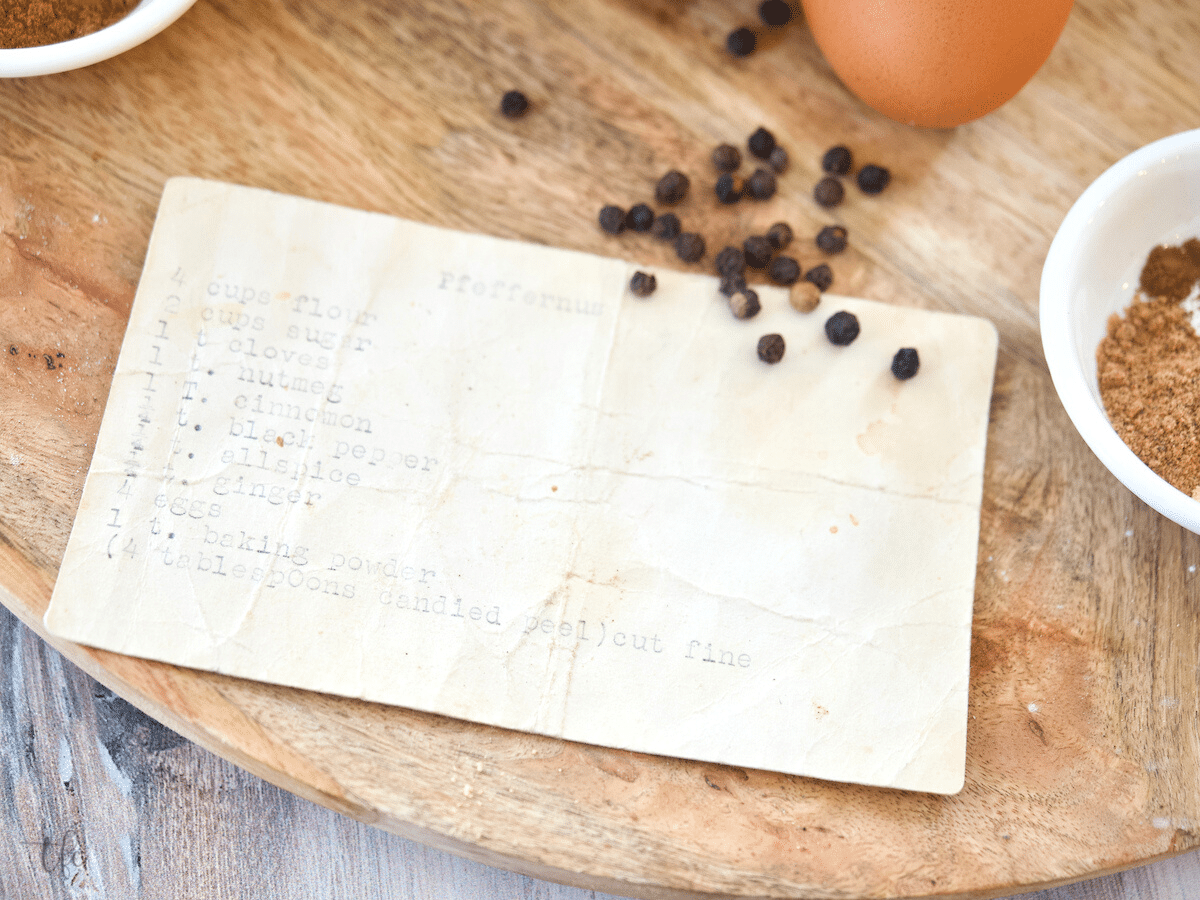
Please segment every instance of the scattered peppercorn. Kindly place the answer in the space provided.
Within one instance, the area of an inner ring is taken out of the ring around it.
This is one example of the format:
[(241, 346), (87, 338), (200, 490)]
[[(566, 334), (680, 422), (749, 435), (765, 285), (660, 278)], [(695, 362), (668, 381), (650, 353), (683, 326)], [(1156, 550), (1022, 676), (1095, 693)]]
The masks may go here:
[(776, 146), (768, 157), (768, 164), (773, 171), (778, 174), (782, 174), (787, 168), (789, 164), (789, 156), (786, 150), (781, 146)]
[(804, 277), (818, 288), (822, 292), (828, 290), (832, 283), (833, 279), (833, 274), (831, 268), (825, 264), (820, 264), (807, 271)]
[(746, 239), (743, 244), (744, 255), (747, 266), (754, 269), (764, 269), (768, 264), (773, 252), (773, 248), (769, 240), (765, 237), (756, 235)]
[(697, 233), (683, 232), (676, 239), (675, 247), (677, 254), (682, 261), (690, 263), (700, 260), (705, 255), (705, 243), (702, 237)]
[(847, 245), (847, 230), (841, 226), (825, 226), (817, 235), (815, 241), (818, 248), (827, 254), (836, 254), (844, 251)]
[(526, 96), (521, 91), (515, 90), (509, 90), (502, 97), (500, 105), (500, 109), (503, 115), (509, 118), (518, 118), (525, 114), (529, 107), (529, 102)]
[(777, 222), (768, 229), (766, 236), (771, 245), (777, 250), (781, 250), (787, 247), (793, 239), (793, 232), (790, 226), (784, 222)]
[(819, 289), (809, 281), (801, 280), (792, 287), (789, 297), (789, 305), (798, 312), (805, 313), (811, 312), (819, 305), (821, 294)]
[(742, 273), (738, 272), (722, 275), (719, 287), (720, 293), (727, 297), (731, 297), (735, 294), (747, 288), (747, 283)]
[(673, 241), (682, 231), (680, 219), (673, 213), (666, 213), (656, 217), (652, 226), (651, 231), (654, 237), (665, 241), (669, 240)]
[(822, 170), (831, 175), (846, 175), (852, 167), (852, 154), (848, 147), (838, 145), (827, 150), (822, 159)]
[(734, 316), (739, 319), (748, 319), (754, 317), (761, 309), (761, 304), (757, 293), (749, 288), (743, 288), (732, 295), (729, 299), (730, 308)]
[(901, 348), (894, 356), (891, 366), (891, 371), (898, 380), (906, 380), (916, 375), (919, 367), (919, 356), (917, 350), (913, 348)]
[(775, 175), (766, 169), (758, 168), (747, 181), (746, 185), (747, 193), (753, 198), (759, 200), (766, 200), (775, 194), (777, 185)]
[(717, 255), (715, 259), (716, 272), (723, 276), (731, 274), (742, 274), (746, 266), (745, 258), (742, 251), (732, 246), (726, 246)]
[(776, 284), (789, 286), (800, 280), (801, 270), (798, 261), (791, 257), (780, 255), (771, 261), (768, 268), (768, 277)]
[(769, 364), (774, 364), (780, 361), (784, 355), (786, 347), (783, 337), (778, 333), (763, 335), (758, 341), (757, 354), (761, 360)]
[(601, 228), (605, 231), (614, 235), (619, 234), (624, 230), (626, 221), (626, 214), (624, 210), (614, 205), (606, 205), (601, 210), (599, 214), (599, 223)]
[(785, 25), (791, 20), (792, 11), (786, 0), (764, 0), (759, 7), (759, 14), (764, 24), (770, 27), (781, 27)]
[(630, 208), (626, 217), (626, 223), (627, 227), (636, 232), (645, 232), (650, 230), (653, 224), (655, 216), (653, 211), (647, 204), (639, 203)]
[(826, 176), (819, 181), (814, 188), (813, 195), (816, 202), (822, 207), (831, 208), (841, 203), (844, 198), (844, 188), (840, 180), (832, 176)]
[(752, 30), (746, 27), (740, 27), (729, 34), (726, 40), (726, 47), (729, 53), (736, 57), (745, 57), (753, 53), (756, 47), (756, 36)]
[(690, 186), (690, 181), (686, 175), (676, 170), (671, 170), (664, 175), (656, 185), (655, 198), (660, 204), (673, 205), (682, 201), (686, 195)]
[(630, 291), (636, 296), (644, 298), (649, 296), (656, 290), (657, 284), (656, 277), (652, 274), (648, 274), (639, 270), (632, 277), (630, 283)]
[(768, 159), (776, 146), (776, 140), (772, 133), (760, 126), (748, 139), (748, 149), (753, 156), (764, 160)]
[(731, 144), (722, 144), (714, 149), (712, 156), (713, 164), (718, 171), (727, 172), (737, 171), (741, 163), (741, 152)]
[(856, 339), (860, 332), (859, 322), (853, 314), (845, 311), (839, 311), (831, 316), (826, 322), (824, 326), (827, 337), (833, 344), (841, 346), (849, 345)]
[(890, 181), (890, 170), (873, 164), (868, 164), (859, 171), (857, 177), (857, 183), (863, 192), (869, 194), (878, 194), (886, 188)]
[(737, 202), (741, 199), (743, 192), (742, 184), (736, 176), (730, 173), (724, 173), (717, 179), (714, 189), (718, 200), (724, 204), (732, 204)]

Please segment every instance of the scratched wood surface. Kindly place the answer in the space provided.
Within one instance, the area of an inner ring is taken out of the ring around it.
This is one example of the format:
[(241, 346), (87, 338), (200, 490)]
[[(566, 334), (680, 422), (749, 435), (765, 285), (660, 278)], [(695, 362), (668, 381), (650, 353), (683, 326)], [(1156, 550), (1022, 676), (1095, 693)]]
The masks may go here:
[[(0, 896), (0, 900), (42, 900), (48, 898), (203, 900), (286, 897), (292, 900), (367, 898), (374, 900), (582, 900), (614, 896), (537, 880), (457, 857), (370, 827), (279, 790), (177, 735), (80, 671), (0, 607)], [(1027, 895), (1032, 900), (1186, 900), (1200, 895), (1200, 853), (1190, 852), (1132, 870)]]
[[(203, 0), (161, 36), (117, 59), (74, 73), (0, 83), (0, 303), (0, 592), (0, 600), (36, 630), (74, 515), (163, 180), (178, 173), (220, 178), (450, 226), (680, 267), (670, 252), (647, 237), (608, 238), (594, 224), (601, 203), (649, 200), (654, 179), (671, 166), (708, 178), (711, 146), (770, 126), (794, 159), (770, 204), (723, 209), (699, 186), (680, 214), (714, 246), (784, 218), (803, 236), (834, 220), (848, 227), (852, 248), (834, 261), (836, 290), (881, 300), (986, 315), (1000, 328), (1001, 344), (988, 446), (975, 610), (966, 789), (949, 798), (856, 787), (579, 746), (411, 712), (238, 681), (59, 644), (67, 658), (169, 727), (275, 784), (374, 826), (485, 862), (616, 894), (847, 897), (994, 895), (1096, 875), (1191, 849), (1200, 842), (1199, 539), (1157, 516), (1112, 480), (1077, 437), (1056, 398), (1041, 355), (1035, 312), (1041, 262), (1062, 215), (1092, 178), (1133, 148), (1200, 122), (1200, 25), (1186, 3), (1081, 0), (1047, 66), (1015, 100), (982, 121), (950, 131), (918, 131), (881, 119), (845, 93), (823, 63), (801, 21), (769, 39), (754, 57), (734, 62), (720, 49), (724, 34), (753, 15), (753, 3), (502, 0), (494, 4)], [(894, 182), (880, 198), (851, 197), (834, 213), (822, 213), (809, 198), (822, 151), (837, 141), (892, 169)], [(206, 816), (215, 829), (228, 821), (221, 780), (245, 777), (205, 757), (215, 805), (184, 806), (166, 829), (185, 842)], [(252, 834), (288, 806), (283, 795), (254, 786), (237, 820)], [(10, 773), (7, 781), (31, 809), (83, 801)], [(32, 732), (43, 764), (46, 735), (83, 725), (46, 702)], [(496, 114), (498, 95), (516, 85), (531, 95), (534, 110), (516, 123)], [(304, 848), (342, 866), (330, 841)], [(146, 755), (150, 768), (190, 749)], [(22, 819), (19, 843), (38, 831), (35, 819)], [(147, 725), (146, 742), (173, 740)], [(351, 828), (345, 840), (373, 841)]]

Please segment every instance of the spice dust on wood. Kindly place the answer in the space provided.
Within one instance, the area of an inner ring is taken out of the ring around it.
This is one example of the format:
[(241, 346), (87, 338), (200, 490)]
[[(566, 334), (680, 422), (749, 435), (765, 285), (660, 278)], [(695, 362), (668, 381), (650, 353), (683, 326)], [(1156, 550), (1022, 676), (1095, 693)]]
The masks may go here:
[(1114, 313), (1107, 322), (1107, 333), (1097, 349), (1097, 371), (1102, 400), (1113, 427), (1134, 453), (1165, 481), (1192, 497), (1200, 500), (1200, 338), (1188, 312), (1200, 290), (1200, 240), (1192, 239), (1177, 247), (1158, 246), (1151, 252), (1142, 271), (1137, 294), (1122, 315)]

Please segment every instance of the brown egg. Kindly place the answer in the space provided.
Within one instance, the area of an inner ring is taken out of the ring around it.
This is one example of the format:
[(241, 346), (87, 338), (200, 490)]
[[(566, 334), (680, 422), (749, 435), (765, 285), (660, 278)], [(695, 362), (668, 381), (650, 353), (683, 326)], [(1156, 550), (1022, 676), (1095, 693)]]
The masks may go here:
[(1049, 56), (1068, 18), (1073, 0), (802, 0), (802, 7), (817, 44), (842, 82), (871, 107), (898, 121), (928, 127), (949, 127), (971, 121), (1003, 105), (1029, 81)]

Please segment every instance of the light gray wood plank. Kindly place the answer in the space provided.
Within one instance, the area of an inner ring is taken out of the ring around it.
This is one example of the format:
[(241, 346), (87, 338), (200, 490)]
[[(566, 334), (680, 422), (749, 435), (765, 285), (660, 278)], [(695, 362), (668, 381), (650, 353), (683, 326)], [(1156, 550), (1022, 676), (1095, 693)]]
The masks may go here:
[(1194, 851), (1121, 873), (1025, 895), (1026, 900), (1194, 900), (1200, 896), (1200, 852)]

